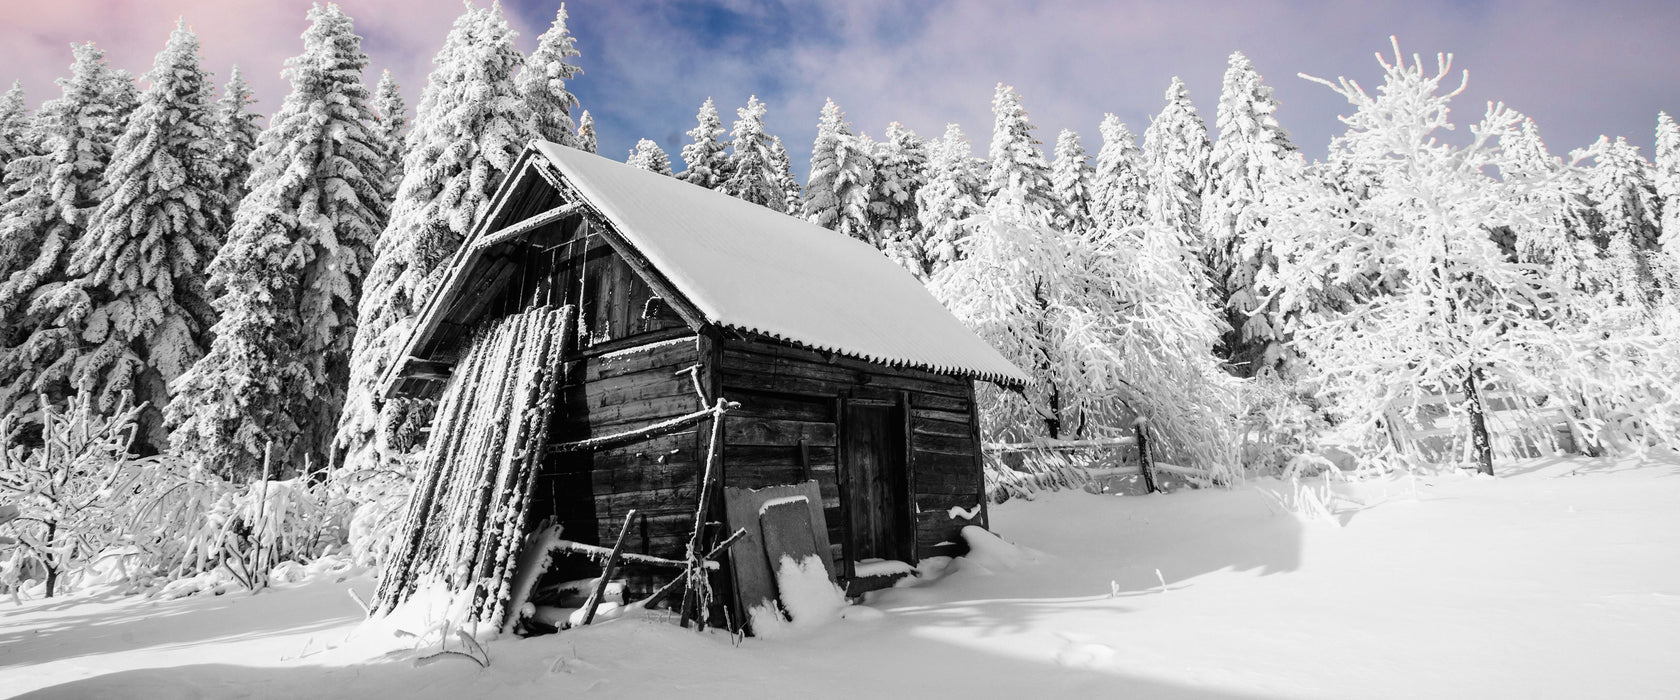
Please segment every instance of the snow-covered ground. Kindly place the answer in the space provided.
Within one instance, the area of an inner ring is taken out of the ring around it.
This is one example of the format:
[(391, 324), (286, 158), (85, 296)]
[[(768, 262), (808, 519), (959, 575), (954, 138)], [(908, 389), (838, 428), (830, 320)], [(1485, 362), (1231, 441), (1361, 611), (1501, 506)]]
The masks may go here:
[(995, 529), (1019, 548), (995, 542), (952, 564), (944, 578), (925, 586), (887, 590), (827, 626), (735, 645), (724, 633), (699, 634), (637, 614), (549, 637), (491, 642), (487, 670), (458, 655), (416, 665), (411, 653), (382, 653), (391, 640), (366, 633), (346, 644), (362, 613), (345, 589), (367, 598), (372, 583), (365, 574), (334, 582), (331, 576), (260, 593), (161, 601), (87, 597), (0, 605), (0, 696), (85, 697), (547, 697), (1026, 697), (1673, 697), (1680, 693), (1680, 463), (1544, 459), (1506, 467), (1498, 479), (1451, 475), (1336, 484), (1322, 518), (1286, 484), (1129, 498), (1064, 492), (994, 508)]

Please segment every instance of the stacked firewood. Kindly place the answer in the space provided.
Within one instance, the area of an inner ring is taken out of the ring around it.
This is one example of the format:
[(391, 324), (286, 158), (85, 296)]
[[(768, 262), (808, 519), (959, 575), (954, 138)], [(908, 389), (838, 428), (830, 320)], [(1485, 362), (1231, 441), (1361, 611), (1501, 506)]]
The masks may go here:
[(383, 571), (376, 594), (375, 612), (389, 612), (418, 590), (441, 584), (458, 600), (468, 594), (467, 618), (495, 627), (502, 621), (526, 526), (528, 506), (546, 441), (553, 393), (563, 371), (562, 353), (575, 328), (575, 307), (537, 308), (490, 322), (476, 329), (437, 406), (423, 465), (408, 506), (394, 558)]

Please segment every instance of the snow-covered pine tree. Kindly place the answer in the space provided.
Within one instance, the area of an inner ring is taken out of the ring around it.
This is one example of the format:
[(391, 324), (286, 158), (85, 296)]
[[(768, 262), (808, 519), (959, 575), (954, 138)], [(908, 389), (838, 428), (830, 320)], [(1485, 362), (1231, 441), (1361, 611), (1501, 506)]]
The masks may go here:
[(918, 277), (926, 280), (961, 257), (960, 252), (972, 227), (973, 219), (981, 210), (982, 187), (980, 167), (972, 156), (972, 147), (958, 124), (950, 123), (941, 138), (932, 143), (928, 166), (929, 180), (917, 193), (918, 223), (924, 233), (925, 268), (917, 273)]
[(303, 53), (287, 61), (284, 73), (293, 88), (258, 141), (252, 190), (237, 211), (230, 238), (209, 268), (222, 294), (213, 302), (220, 315), (208, 353), (174, 384), (176, 395), (167, 412), (174, 451), (227, 478), (251, 478), (262, 474), (265, 447), (271, 444), (280, 476), (296, 475), (306, 467), (325, 468), (349, 376), (349, 357), (362, 278), (373, 258), (373, 245), (386, 216), (382, 182), (389, 139), (368, 103), (369, 94), (360, 77), (368, 61), (350, 18), (331, 4), (310, 9)]
[(99, 202), (101, 182), (125, 118), (133, 109), (133, 88), (126, 72), (109, 69), (102, 50), (89, 43), (74, 46), (70, 77), (57, 80), (63, 94), (38, 108), (29, 138), (37, 142), (35, 150), (7, 164), (7, 189), (0, 201), (0, 416), (15, 415), (19, 421), (35, 421), (37, 398), (42, 391), (57, 397), (69, 393), (66, 384), (75, 357), (76, 335), (47, 310), (34, 308), (34, 300), (57, 291), (64, 285), (71, 247), (85, 234), (90, 215)]
[(394, 199), (402, 178), (404, 163), (407, 153), (405, 129), (407, 125), (406, 104), (390, 70), (385, 70), (376, 86), (372, 104), (382, 143), (381, 169), (375, 176), (380, 184), (384, 204), (387, 210)]
[(30, 137), (31, 119), (20, 82), (14, 81), (13, 85), (4, 95), (0, 95), (0, 194), (5, 192), (10, 181), (6, 173), (9, 169), (10, 164), (35, 152), (34, 139)]
[(987, 199), (1006, 189), (1013, 183), (1018, 183), (1025, 197), (1024, 204), (1046, 213), (1055, 212), (1055, 203), (1049, 165), (1031, 131), (1037, 127), (1033, 126), (1015, 88), (998, 83), (993, 100), (994, 130), (988, 153), (989, 168), (985, 192)]
[(920, 276), (930, 267), (925, 235), (918, 218), (916, 196), (927, 180), (927, 147), (915, 133), (897, 122), (888, 124), (884, 140), (874, 147), (874, 159), (876, 170), (871, 196), (870, 211), (876, 240), (888, 257)]
[(686, 133), (692, 142), (682, 147), (680, 154), (685, 164), (685, 170), (675, 176), (680, 180), (710, 189), (716, 189), (727, 179), (729, 170), (725, 147), (718, 139), (724, 132), (719, 114), (712, 98), (708, 97), (697, 114), (697, 126)]
[(869, 200), (874, 178), (874, 163), (871, 153), (863, 148), (840, 109), (832, 100), (827, 100), (820, 114), (801, 211), (804, 218), (818, 225), (864, 241), (871, 241), (869, 222)]
[(1596, 162), (1587, 178), (1590, 195), (1597, 204), (1597, 229), (1595, 239), (1606, 267), (1605, 277), (1626, 303), (1646, 305), (1652, 301), (1656, 281), (1650, 257), (1658, 248), (1661, 220), (1659, 199), (1653, 181), (1653, 168), (1625, 138), (1619, 137), (1612, 141), (1602, 136), (1597, 144), (1589, 148)]
[(363, 281), (351, 367), (351, 381), (334, 446), (343, 467), (364, 468), (378, 464), (375, 439), (379, 423), (377, 385), (410, 330), (413, 318), (436, 282), (440, 265), (454, 253), (474, 222), (484, 214), (490, 199), (532, 137), (528, 113), (510, 77), (523, 59), (513, 45), (513, 35), (498, 4), (487, 8), (469, 8), (455, 23), (436, 59), (409, 135), (403, 179), (386, 228), (376, 246), (376, 258)]
[(1655, 149), (1655, 184), (1662, 213), (1661, 230), (1659, 246), (1668, 258), (1670, 266), (1680, 275), (1680, 128), (1667, 112), (1659, 112)]
[(1516, 258), (1520, 261), (1544, 266), (1546, 276), (1556, 285), (1582, 292), (1590, 291), (1597, 283), (1596, 276), (1598, 253), (1592, 241), (1596, 213), (1580, 168), (1564, 167), (1562, 161), (1549, 153), (1533, 120), (1525, 118), (1518, 132), (1503, 141), (1502, 147), (1510, 156), (1507, 178), (1520, 178), (1529, 183), (1523, 198), (1537, 218), (1515, 224), (1513, 232)]
[(1210, 265), (1211, 284), (1216, 303), (1222, 307), (1230, 330), (1225, 333), (1220, 353), (1232, 370), (1243, 377), (1281, 369), (1286, 355), (1284, 333), (1275, 307), (1261, 308), (1261, 297), (1254, 288), (1259, 270), (1276, 265), (1265, 231), (1265, 220), (1257, 211), (1265, 189), (1285, 171), (1286, 160), (1300, 158), (1274, 114), (1277, 108), (1271, 90), (1241, 51), (1230, 55), (1217, 112), (1218, 141), (1213, 147), (1200, 216), (1206, 237), (1204, 253)]
[(635, 148), (630, 150), (627, 160), (627, 164), (664, 175), (673, 175), (668, 155), (657, 143), (649, 139), (640, 139)]
[(793, 171), (789, 154), (779, 136), (771, 136), (771, 167), (777, 175), (777, 183), (783, 191), (783, 211), (792, 214), (797, 214), (800, 210), (803, 191)]
[(150, 404), (141, 412), (141, 445), (156, 449), (165, 445), (162, 412), (170, 402), (169, 385), (203, 355), (215, 316), (206, 289), (205, 268), (217, 251), (226, 223), (225, 187), (210, 86), (199, 64), (199, 41), (181, 21), (146, 77), (149, 84), (116, 144), (104, 178), (102, 198), (85, 235), (76, 243), (68, 269), (70, 283), (44, 296), (36, 303), (81, 340), (56, 361), (70, 364), (69, 385), (92, 400), (96, 411), (113, 411), (132, 394), (134, 402)]
[(1143, 150), (1144, 158), (1146, 215), (1153, 231), (1167, 233), (1184, 252), (1182, 258), (1195, 279), (1203, 279), (1202, 288), (1207, 293), (1209, 276), (1203, 251), (1206, 247), (1201, 218), (1202, 213), (1201, 198), (1206, 186), (1211, 147), (1205, 124), (1192, 103), (1185, 84), (1175, 75), (1165, 94), (1167, 103), (1146, 129)]
[(576, 135), (570, 110), (578, 106), (578, 99), (568, 90), (567, 83), (583, 72), (567, 60), (581, 55), (567, 26), (568, 14), (562, 2), (551, 27), (539, 37), (536, 49), (526, 60), (517, 78), (517, 88), (529, 108), (531, 116), (531, 131), (539, 138), (564, 145), (576, 145)]
[(770, 137), (766, 134), (763, 121), (767, 111), (764, 104), (751, 95), (747, 106), (737, 109), (738, 117), (731, 132), (731, 153), (729, 163), (729, 176), (718, 189), (730, 195), (778, 211), (785, 211), (785, 192), (780, 183), (780, 175), (775, 166)]
[(588, 110), (584, 110), (578, 123), (578, 128), (575, 140), (575, 147), (589, 153), (597, 153), (598, 144), (592, 116)]
[(229, 210), (223, 221), (231, 222), (232, 211), (248, 192), (246, 181), (252, 169), (248, 160), (261, 130), (255, 123), (260, 116), (249, 109), (255, 102), (250, 87), (239, 68), (235, 65), (217, 103), (216, 131), (220, 142), (220, 154), (224, 177), (224, 194)]
[(1058, 231), (1079, 235), (1087, 235), (1093, 226), (1091, 182), (1094, 170), (1088, 162), (1086, 152), (1077, 133), (1069, 129), (1063, 129), (1058, 136), (1051, 168), (1052, 185), (1057, 207), (1054, 217), (1054, 224)]
[(1106, 230), (1124, 230), (1142, 223), (1145, 219), (1145, 184), (1141, 151), (1137, 147), (1133, 134), (1117, 116), (1107, 113), (1099, 127), (1103, 140), (1092, 175), (1093, 221), (1098, 228)]

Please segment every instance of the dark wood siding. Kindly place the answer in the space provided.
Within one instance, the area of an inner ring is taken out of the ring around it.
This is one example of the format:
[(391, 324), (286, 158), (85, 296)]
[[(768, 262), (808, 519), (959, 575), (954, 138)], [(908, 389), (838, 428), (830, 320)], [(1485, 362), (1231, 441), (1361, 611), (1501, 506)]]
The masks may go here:
[[(646, 442), (589, 453), (573, 453), (549, 456), (538, 495), (549, 495), (567, 537), (590, 543), (611, 542), (629, 509), (638, 509), (647, 521), (645, 539), (640, 524), (632, 530), (628, 548), (667, 557), (681, 556), (692, 521), (702, 459), (704, 423), (699, 428), (659, 437)], [(568, 363), (567, 384), (560, 389), (553, 434), (556, 443), (619, 433), (697, 410), (701, 405), (688, 370), (698, 363), (698, 338), (688, 336), (591, 357), (583, 357)]]
[(986, 525), (983, 511), (972, 520), (950, 518), (950, 508), (975, 509), (984, 502), (970, 381), (913, 369), (891, 367), (765, 341), (732, 340), (724, 341), (717, 374), (724, 396), (743, 405), (725, 418), (727, 453), (725, 484), (753, 488), (816, 479), (821, 487), (829, 533), (837, 562), (843, 560), (845, 515), (840, 496), (839, 436), (843, 429), (837, 413), (841, 399), (901, 407), (908, 435), (907, 456), (917, 557), (962, 554), (960, 528), (969, 524)]

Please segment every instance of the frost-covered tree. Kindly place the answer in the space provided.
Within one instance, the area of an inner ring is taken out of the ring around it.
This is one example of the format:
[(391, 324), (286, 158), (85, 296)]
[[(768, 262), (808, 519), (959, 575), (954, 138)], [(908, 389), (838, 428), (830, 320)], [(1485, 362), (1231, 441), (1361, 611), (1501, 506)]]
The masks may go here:
[(228, 478), (261, 476), (265, 449), (271, 444), (279, 475), (292, 475), (309, 465), (325, 468), (349, 376), (349, 357), (362, 278), (373, 259), (373, 245), (386, 216), (381, 176), (389, 146), (360, 77), (368, 61), (351, 20), (333, 4), (309, 10), (302, 54), (287, 61), (284, 73), (293, 88), (258, 140), (252, 190), (238, 209), (230, 237), (209, 268), (222, 294), (213, 303), (220, 316), (209, 352), (175, 383), (176, 396), (168, 411), (174, 451)]
[(770, 149), (772, 170), (777, 174), (776, 180), (783, 193), (783, 212), (798, 215), (801, 206), (803, 190), (793, 172), (790, 156), (779, 136), (772, 136)]
[(1018, 393), (983, 386), (978, 396), (985, 434), (991, 440), (1068, 439), (1129, 433), (1138, 418), (1163, 455), (1216, 477), (1231, 477), (1234, 380), (1221, 371), (1211, 352), (1217, 336), (1217, 317), (1200, 302), (1190, 277), (1175, 262), (1177, 251), (1153, 247), (1159, 236), (1137, 238), (1118, 231), (1102, 231), (1091, 237), (1060, 234), (1051, 227), (1050, 213), (1033, 204), (1018, 179), (989, 199), (965, 244), (966, 256), (935, 274), (929, 288), (950, 310), (1036, 381)]
[(1582, 292), (1592, 291), (1598, 284), (1598, 252), (1592, 240), (1597, 214), (1580, 168), (1566, 166), (1548, 151), (1533, 120), (1525, 118), (1518, 132), (1505, 139), (1502, 145), (1509, 157), (1504, 176), (1522, 179), (1531, 183), (1522, 195), (1525, 203), (1532, 205), (1533, 219), (1516, 223), (1511, 230), (1515, 256), (1520, 261), (1544, 266), (1547, 277), (1554, 284)]
[(249, 85), (237, 65), (232, 70), (217, 105), (216, 131), (220, 142), (220, 154), (224, 177), (224, 194), (229, 210), (224, 220), (231, 221), (232, 210), (248, 191), (246, 182), (251, 170), (249, 158), (261, 130), (255, 123), (260, 116), (249, 109), (255, 102)]
[(1024, 194), (1026, 205), (1045, 212), (1054, 212), (1055, 206), (1049, 166), (1032, 131), (1036, 127), (1029, 122), (1028, 115), (1015, 88), (999, 83), (996, 88), (993, 101), (994, 129), (988, 153), (988, 175), (985, 192), (988, 199), (1016, 184)]
[(950, 123), (941, 138), (931, 143), (928, 167), (929, 180), (917, 193), (917, 214), (924, 237), (924, 269), (916, 275), (925, 280), (959, 259), (964, 240), (968, 237), (975, 217), (982, 209), (982, 167), (972, 156), (972, 147), (958, 124)]
[(1054, 225), (1060, 231), (1084, 235), (1093, 227), (1091, 180), (1094, 172), (1088, 161), (1086, 152), (1077, 133), (1065, 128), (1058, 136), (1051, 168), (1052, 185), (1057, 207), (1054, 217)]
[(575, 147), (589, 153), (597, 153), (598, 143), (593, 118), (588, 110), (584, 110), (579, 120), (577, 133), (575, 139)]
[(203, 355), (214, 315), (206, 289), (205, 269), (217, 249), (226, 224), (225, 185), (210, 86), (199, 64), (199, 41), (180, 21), (146, 78), (150, 83), (117, 142), (105, 174), (102, 198), (85, 235), (76, 243), (68, 269), (71, 282), (36, 301), (79, 340), (53, 361), (51, 373), (65, 370), (70, 387), (91, 399), (96, 410), (113, 412), (128, 396), (150, 405), (141, 413), (141, 444), (159, 449), (164, 443), (161, 414), (170, 401), (169, 385)]
[(1204, 281), (1202, 288), (1206, 291), (1208, 275), (1203, 254), (1205, 242), (1201, 219), (1202, 209), (1201, 198), (1206, 186), (1211, 147), (1204, 122), (1194, 107), (1184, 82), (1175, 76), (1165, 94), (1167, 103), (1146, 130), (1143, 149), (1146, 187), (1145, 210), (1152, 230), (1170, 235), (1173, 243), (1184, 251), (1182, 258), (1188, 268)]
[(395, 196), (402, 177), (404, 161), (407, 153), (405, 129), (407, 125), (406, 106), (399, 87), (387, 69), (376, 86), (372, 104), (382, 144), (382, 167), (375, 177), (381, 185), (384, 205), (388, 208)]
[(914, 132), (897, 122), (888, 124), (884, 140), (875, 146), (873, 159), (876, 171), (870, 198), (870, 216), (875, 239), (888, 256), (907, 269), (919, 273), (930, 268), (925, 235), (918, 219), (916, 195), (927, 181), (927, 147)]
[(1619, 137), (1613, 141), (1602, 137), (1591, 149), (1596, 163), (1587, 177), (1590, 195), (1597, 204), (1597, 228), (1595, 239), (1607, 269), (1607, 276), (1617, 288), (1618, 294), (1629, 303), (1650, 304), (1656, 281), (1651, 265), (1651, 255), (1658, 249), (1661, 221), (1659, 198), (1653, 183), (1652, 167), (1625, 138)]
[(802, 208), (803, 217), (818, 225), (864, 241), (872, 241), (869, 223), (869, 201), (874, 175), (874, 164), (872, 155), (854, 134), (840, 109), (832, 100), (828, 100), (821, 112), (814, 141)]
[(728, 178), (729, 170), (725, 146), (718, 140), (724, 132), (719, 114), (712, 99), (708, 97), (697, 114), (697, 126), (686, 133), (692, 142), (682, 147), (680, 154), (685, 164), (685, 170), (675, 176), (682, 181), (715, 190)]
[(4, 192), (9, 181), (6, 174), (11, 163), (36, 152), (30, 132), (31, 119), (20, 82), (14, 81), (13, 85), (4, 95), (0, 95), (0, 192)]
[[(1559, 297), (1571, 294), (1510, 257), (1488, 233), (1501, 227), (1518, 227), (1539, 217), (1529, 193), (1536, 181), (1521, 175), (1522, 165), (1502, 145), (1520, 135), (1523, 117), (1501, 105), (1491, 105), (1464, 147), (1445, 143), (1439, 133), (1449, 128), (1448, 105), (1465, 87), (1441, 95), (1438, 88), (1449, 73), (1450, 58), (1438, 56), (1438, 71), (1426, 72), (1415, 58), (1407, 65), (1396, 44), (1394, 62), (1383, 61), (1386, 81), (1373, 96), (1349, 80), (1326, 84), (1357, 107), (1344, 121), (1350, 130), (1332, 141), (1332, 159), (1370, 172), (1369, 187), (1356, 207), (1300, 206), (1274, 211), (1270, 227), (1282, 275), (1308, 288), (1316, 278), (1344, 279), (1380, 270), (1382, 291), (1362, 296), (1343, 313), (1307, 319), (1293, 341), (1316, 370), (1315, 383), (1331, 414), (1381, 460), (1395, 449), (1383, 425), (1392, 410), (1410, 412), (1429, 395), (1445, 395), (1449, 409), (1465, 419), (1467, 455), (1480, 471), (1492, 473), (1492, 453), (1483, 394), (1494, 385), (1550, 395), (1565, 405), (1588, 406), (1590, 426), (1607, 406), (1655, 408), (1641, 417), (1667, 427), (1679, 421), (1672, 378), (1650, 373), (1652, 367), (1680, 367), (1647, 333), (1614, 338), (1600, 329), (1557, 328)], [(1600, 381), (1599, 365), (1618, 367), (1614, 380)]]
[(729, 176), (718, 189), (732, 196), (779, 211), (785, 210), (785, 192), (780, 183), (780, 174), (775, 166), (771, 138), (766, 134), (763, 120), (767, 111), (765, 105), (751, 95), (747, 105), (737, 110), (738, 118), (731, 132), (731, 153), (729, 163)]
[(1092, 217), (1096, 227), (1107, 230), (1123, 230), (1142, 223), (1145, 219), (1145, 185), (1142, 156), (1132, 133), (1118, 117), (1107, 113), (1099, 127), (1104, 142), (1097, 155), (1095, 168), (1091, 175)]
[(514, 35), (497, 4), (487, 8), (469, 8), (455, 23), (436, 59), (409, 135), (403, 179), (391, 210), (390, 220), (376, 247), (376, 258), (364, 279), (351, 365), (351, 381), (334, 446), (347, 468), (363, 468), (377, 463), (374, 441), (379, 420), (376, 387), (412, 326), (413, 318), (437, 281), (440, 265), (454, 253), (474, 222), (483, 216), (491, 198), (531, 138), (529, 116), (510, 77), (523, 59), (512, 44)]
[(517, 80), (517, 88), (530, 110), (531, 130), (539, 138), (564, 145), (576, 145), (571, 110), (578, 106), (578, 99), (568, 90), (567, 83), (583, 72), (578, 67), (566, 61), (581, 55), (567, 26), (568, 15), (563, 2), (550, 28), (539, 37), (536, 49), (526, 60)]
[(1254, 284), (1260, 269), (1276, 265), (1267, 237), (1266, 222), (1259, 209), (1266, 187), (1272, 186), (1285, 170), (1286, 161), (1300, 157), (1274, 115), (1277, 105), (1270, 89), (1242, 52), (1231, 54), (1217, 112), (1218, 142), (1213, 146), (1200, 217), (1207, 238), (1204, 253), (1208, 261), (1214, 299), (1223, 309), (1230, 329), (1224, 336), (1221, 353), (1233, 370), (1244, 377), (1279, 368), (1285, 357), (1285, 338), (1274, 306), (1263, 306)]
[(1656, 131), (1655, 166), (1655, 185), (1662, 213), (1661, 230), (1659, 245), (1670, 260), (1670, 264), (1680, 270), (1680, 126), (1665, 112), (1660, 112)]
[(630, 152), (626, 162), (631, 165), (664, 175), (672, 175), (671, 164), (668, 156), (657, 143), (649, 139), (641, 139)]
[(39, 107), (34, 122), (35, 150), (7, 164), (7, 189), (0, 203), (0, 415), (21, 415), (27, 421), (36, 411), (35, 401), (42, 391), (57, 396), (67, 393), (66, 383), (78, 343), (76, 334), (48, 309), (33, 302), (58, 292), (66, 281), (70, 250), (86, 232), (89, 219), (100, 200), (101, 183), (124, 119), (134, 110), (132, 84), (126, 72), (110, 70), (100, 49), (89, 43), (75, 46), (70, 77), (57, 80), (63, 94)]

